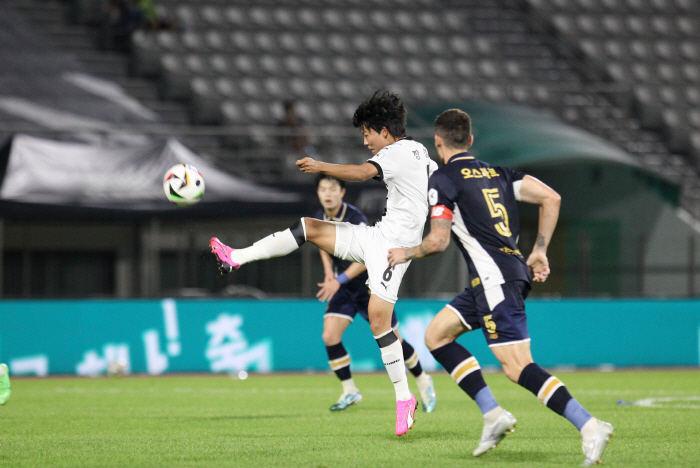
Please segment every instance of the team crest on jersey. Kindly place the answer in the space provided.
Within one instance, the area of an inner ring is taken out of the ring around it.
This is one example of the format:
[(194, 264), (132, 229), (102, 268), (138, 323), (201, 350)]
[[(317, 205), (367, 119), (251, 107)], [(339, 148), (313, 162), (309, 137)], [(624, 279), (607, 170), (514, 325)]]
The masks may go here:
[(412, 151), (417, 160), (420, 160), (420, 154), (418, 150), (414, 150)]
[(436, 203), (437, 205), (438, 198), (438, 194), (436, 189), (432, 188), (431, 188), (428, 193), (428, 197), (429, 203), (433, 207)]

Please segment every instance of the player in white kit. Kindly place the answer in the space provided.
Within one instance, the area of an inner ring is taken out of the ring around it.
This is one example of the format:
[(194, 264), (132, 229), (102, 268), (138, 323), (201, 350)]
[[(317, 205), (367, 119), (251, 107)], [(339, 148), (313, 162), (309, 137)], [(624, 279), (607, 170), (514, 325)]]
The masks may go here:
[(388, 191), (385, 215), (373, 227), (303, 218), (288, 229), (271, 235), (244, 249), (236, 250), (225, 245), (215, 238), (211, 239), (210, 246), (218, 261), (220, 270), (226, 274), (248, 262), (286, 255), (308, 241), (336, 257), (366, 265), (371, 294), (368, 308), (370, 327), (379, 346), (384, 364), (395, 388), (397, 404), (396, 435), (405, 434), (413, 425), (417, 400), (409, 391), (401, 345), (391, 326), (391, 319), (400, 284), (410, 262), (390, 269), (386, 254), (389, 249), (399, 247), (405, 248), (420, 244), (429, 208), (427, 194), (429, 176), (437, 169), (437, 164), (431, 160), (425, 147), (405, 136), (406, 112), (404, 105), (396, 94), (379, 91), (359, 106), (353, 117), (353, 126), (361, 130), (365, 144), (375, 155), (365, 163), (358, 165), (336, 165), (305, 158), (297, 161), (297, 166), (305, 173), (322, 173), (347, 181), (363, 181), (373, 178), (384, 181)]

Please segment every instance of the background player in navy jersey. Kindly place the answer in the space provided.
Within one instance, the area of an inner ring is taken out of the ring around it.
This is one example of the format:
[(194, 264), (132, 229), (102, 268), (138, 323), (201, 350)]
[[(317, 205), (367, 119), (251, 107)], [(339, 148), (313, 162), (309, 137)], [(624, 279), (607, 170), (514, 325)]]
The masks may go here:
[[(431, 206), (431, 231), (419, 246), (406, 249), (390, 249), (388, 257), (390, 265), (397, 265), (414, 258), (421, 258), (444, 250), (450, 242), (450, 230), (469, 267), (470, 286), (434, 317), (426, 332), (426, 344), (437, 361), (441, 363), (457, 383), (479, 405), (484, 417), (484, 428), (481, 440), (473, 455), (479, 456), (494, 448), (516, 426), (516, 418), (499, 406), (482, 376), (478, 362), (465, 348), (455, 342), (456, 338), (468, 331), (481, 328), (492, 351), (502, 365), (507, 377), (535, 394), (542, 403), (574, 424), (583, 436), (584, 465), (598, 464), (613, 431), (612, 426), (591, 416), (570, 394), (562, 382), (533, 362), (526, 322), (524, 301), (530, 290), (530, 269), (538, 282), (545, 281), (550, 272), (546, 252), (558, 219), (560, 195), (537, 179), (504, 167), (492, 167), (470, 155), (467, 150), (473, 142), (470, 117), (460, 109), (450, 109), (437, 117), (435, 132), (435, 143), (438, 153), (445, 165), (430, 177), (428, 196)], [(534, 248), (526, 262), (516, 244), (519, 233), (519, 221), (516, 200), (540, 206), (538, 233)]]
[(289, 254), (308, 241), (325, 251), (340, 258), (364, 264), (367, 268), (368, 282), (371, 292), (368, 308), (370, 327), (377, 343), (388, 375), (395, 389), (396, 405), (395, 434), (401, 436), (414, 426), (417, 400), (409, 389), (402, 348), (397, 335), (391, 327), (391, 319), (401, 282), (409, 263), (393, 268), (389, 267), (386, 252), (393, 247), (408, 247), (420, 243), (429, 207), (426, 196), (429, 176), (438, 168), (423, 145), (406, 137), (407, 112), (399, 96), (390, 92), (377, 91), (371, 98), (362, 102), (353, 115), (353, 126), (361, 130), (364, 144), (374, 156), (361, 165), (337, 165), (316, 161), (307, 157), (296, 162), (302, 172), (313, 174), (320, 173), (351, 181), (363, 181), (373, 178), (383, 181), (387, 189), (386, 214), (374, 226), (361, 226), (348, 223), (323, 221), (310, 218), (302, 218), (289, 228), (272, 234), (243, 249), (232, 249), (214, 237), (210, 241), (210, 247), (218, 262), (221, 273), (228, 273), (247, 263)]
[[(324, 267), (325, 281), (317, 285), (321, 288), (316, 296), (322, 301), (329, 301), (324, 318), (323, 339), (326, 346), (330, 366), (342, 383), (343, 391), (336, 404), (330, 406), (332, 411), (344, 410), (349, 406), (360, 402), (362, 397), (353, 380), (350, 368), (351, 359), (342, 342), (343, 334), (358, 312), (364, 319), (369, 321), (368, 310), (370, 291), (366, 284), (368, 276), (364, 265), (335, 257), (319, 249)], [(345, 190), (344, 182), (331, 176), (321, 174), (317, 179), (317, 194), (322, 207), (312, 217), (325, 221), (346, 222), (357, 225), (369, 225), (366, 216), (356, 207), (343, 201)], [(405, 364), (416, 378), (424, 412), (432, 412), (436, 405), (436, 398), (431, 377), (423, 371), (416, 351), (407, 341), (403, 340), (398, 331), (398, 324), (395, 311), (391, 319), (391, 326), (401, 343)]]

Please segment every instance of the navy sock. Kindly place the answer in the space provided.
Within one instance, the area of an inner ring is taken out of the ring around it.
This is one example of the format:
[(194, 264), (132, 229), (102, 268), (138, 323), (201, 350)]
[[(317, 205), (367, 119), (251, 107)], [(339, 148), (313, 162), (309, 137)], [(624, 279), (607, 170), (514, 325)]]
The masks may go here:
[(418, 355), (414, 348), (405, 340), (402, 343), (402, 347), (404, 360), (406, 365), (414, 376), (417, 377), (423, 373), (422, 367), (420, 363)]
[(481, 373), (478, 361), (462, 346), (455, 342), (447, 344), (430, 352), (435, 358), (447, 371), (452, 377), (461, 389), (477, 402), (483, 414), (498, 406), (489, 388), (486, 384)]
[(565, 386), (557, 377), (553, 376), (536, 364), (532, 363), (523, 369), (519, 378), (518, 384), (532, 392), (543, 403), (549, 408), (558, 414), (565, 417), (579, 429), (592, 417), (570, 394)]
[(341, 341), (338, 345), (326, 346), (330, 366), (340, 380), (343, 381), (351, 378), (350, 363), (350, 358)]

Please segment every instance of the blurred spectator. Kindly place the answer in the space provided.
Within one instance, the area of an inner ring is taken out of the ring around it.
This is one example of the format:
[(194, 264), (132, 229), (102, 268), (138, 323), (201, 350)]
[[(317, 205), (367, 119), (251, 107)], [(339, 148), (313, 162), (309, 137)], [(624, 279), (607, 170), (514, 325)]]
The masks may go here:
[(111, 49), (125, 52), (129, 51), (131, 34), (138, 29), (153, 31), (162, 30), (171, 30), (176, 29), (176, 24), (164, 15), (159, 12), (157, 7), (153, 0), (110, 0), (106, 7), (100, 46), (105, 49)]
[(308, 131), (308, 123), (304, 118), (297, 115), (294, 104), (291, 100), (283, 103), (284, 109), (284, 114), (283, 118), (278, 124), (283, 130), (281, 137), (281, 143), (288, 149), (303, 156), (309, 156), (314, 153), (314, 149), (310, 142)]
[(280, 135), (280, 144), (285, 152), (284, 156), (285, 168), (284, 175), (286, 179), (297, 180), (301, 181), (306, 179), (305, 174), (299, 171), (295, 164), (297, 160), (307, 156), (315, 156), (315, 148), (310, 142), (308, 122), (302, 117), (297, 115), (294, 103), (290, 101), (283, 102), (284, 112), (284, 117), (277, 123), (281, 130)]

